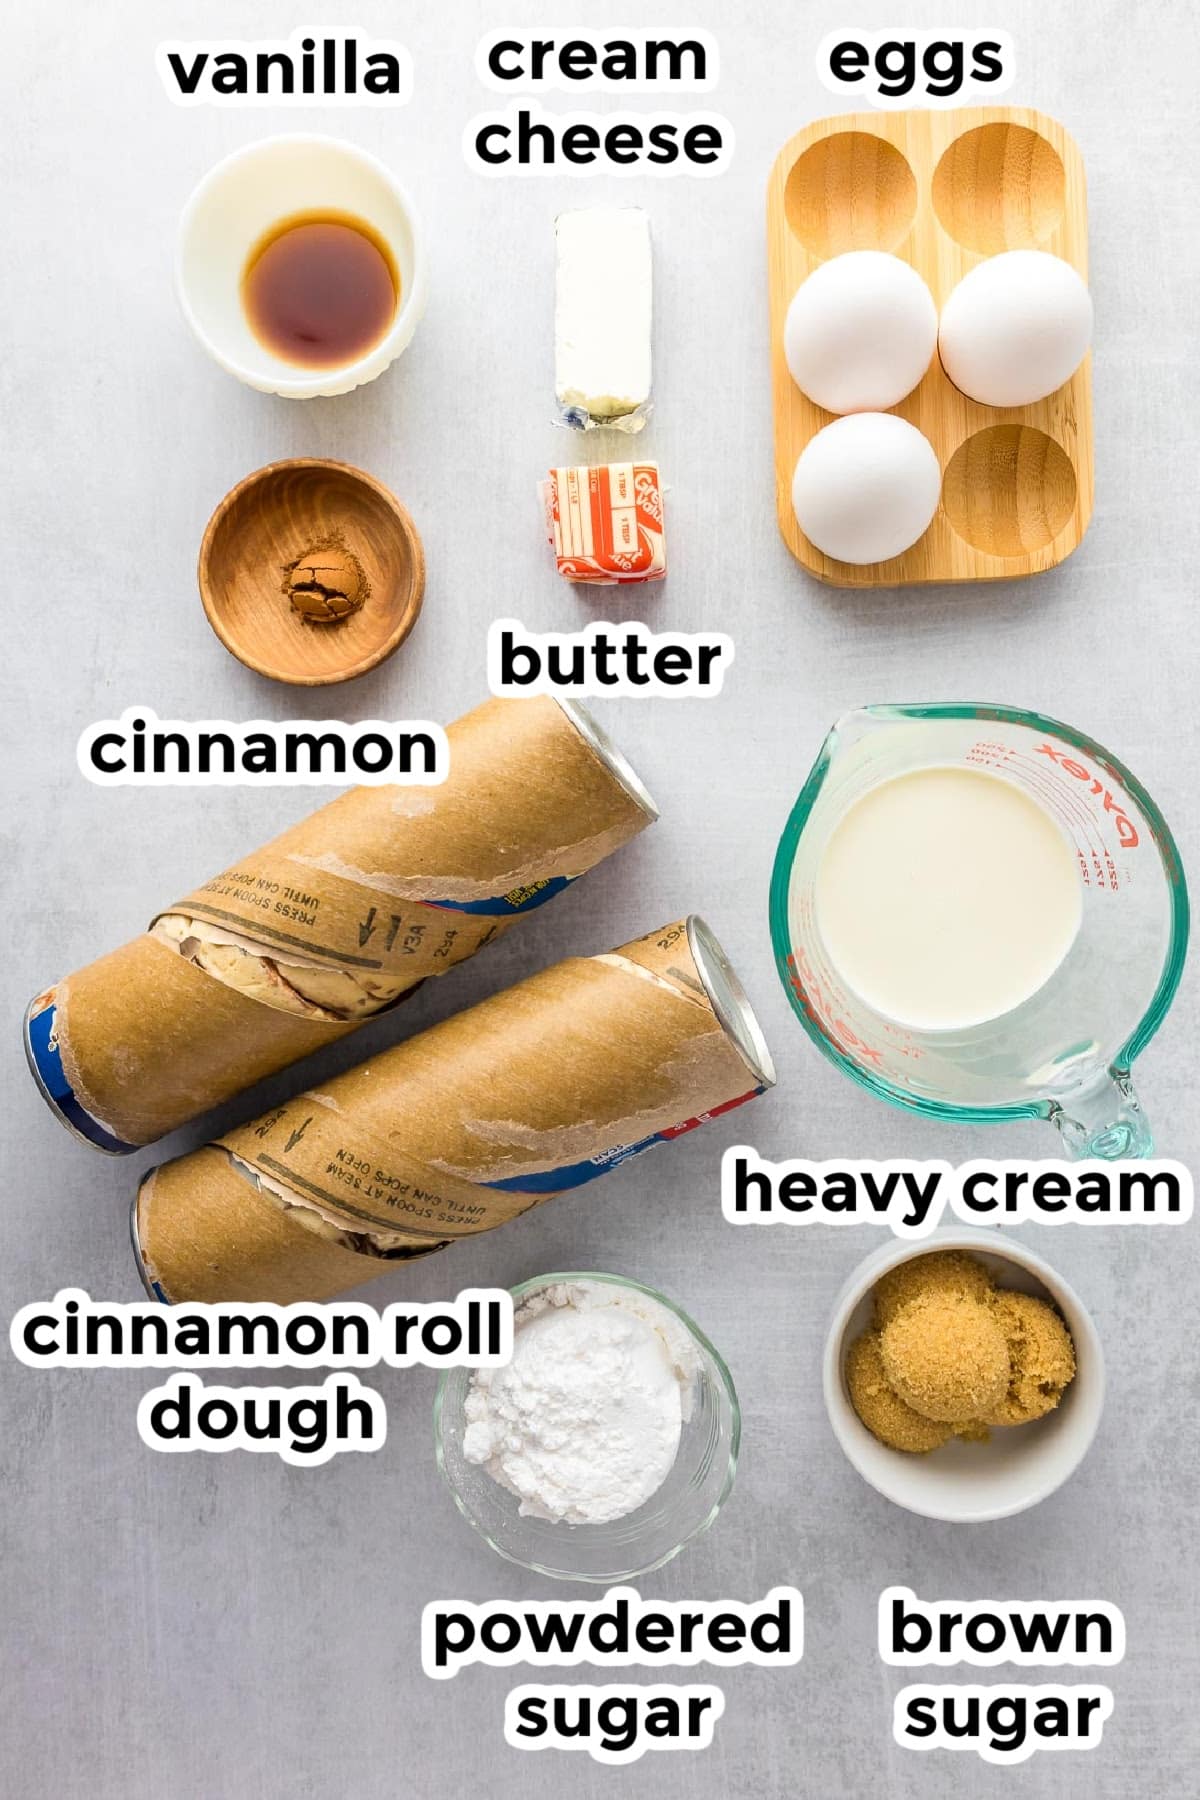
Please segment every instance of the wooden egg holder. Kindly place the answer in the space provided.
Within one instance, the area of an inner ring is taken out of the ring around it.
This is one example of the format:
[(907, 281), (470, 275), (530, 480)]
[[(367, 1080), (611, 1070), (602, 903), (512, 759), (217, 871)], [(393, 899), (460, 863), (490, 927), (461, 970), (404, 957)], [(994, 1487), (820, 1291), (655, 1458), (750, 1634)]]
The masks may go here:
[(933, 444), (943, 471), (942, 503), (927, 533), (900, 557), (860, 567), (826, 557), (798, 526), (790, 499), (794, 468), (804, 446), (834, 417), (805, 397), (790, 376), (783, 350), (784, 319), (795, 290), (820, 262), (851, 249), (887, 250), (910, 262), (927, 282), (939, 311), (957, 281), (979, 262), (1006, 249), (1037, 248), (1064, 258), (1087, 280), (1087, 218), (1084, 167), (1076, 144), (1056, 121), (1019, 107), (844, 114), (815, 122), (788, 141), (773, 166), (768, 192), (768, 238), (777, 505), (780, 527), (790, 550), (811, 573), (835, 586), (872, 587), (1017, 578), (1050, 568), (1066, 558), (1083, 538), (1094, 502), (1090, 355), (1063, 388), (1030, 407), (1003, 410), (974, 403), (953, 386), (936, 358), (915, 391), (891, 410), (918, 427)]

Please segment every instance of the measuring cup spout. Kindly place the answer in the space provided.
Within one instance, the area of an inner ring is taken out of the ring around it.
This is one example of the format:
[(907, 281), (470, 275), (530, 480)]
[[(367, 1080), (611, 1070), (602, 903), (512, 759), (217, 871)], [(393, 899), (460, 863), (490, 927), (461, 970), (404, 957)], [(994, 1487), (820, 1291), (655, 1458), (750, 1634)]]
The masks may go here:
[(1132, 1085), (1128, 1071), (1114, 1069), (1064, 1103), (1053, 1102), (1050, 1116), (1059, 1131), (1068, 1155), (1074, 1160), (1092, 1159), (1109, 1161), (1150, 1157), (1154, 1148), (1152, 1134)]

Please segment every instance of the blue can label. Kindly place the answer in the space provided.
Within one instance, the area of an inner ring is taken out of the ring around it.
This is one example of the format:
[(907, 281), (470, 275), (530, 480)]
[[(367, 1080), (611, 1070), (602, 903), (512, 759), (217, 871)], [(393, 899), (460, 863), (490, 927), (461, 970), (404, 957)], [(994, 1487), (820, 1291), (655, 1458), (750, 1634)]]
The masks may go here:
[(57, 1015), (53, 1000), (49, 1000), (37, 1011), (31, 1013), (26, 1022), (26, 1041), (32, 1067), (46, 1097), (55, 1110), (82, 1137), (97, 1147), (116, 1154), (130, 1153), (139, 1147), (120, 1140), (90, 1115), (78, 1101), (63, 1068), (56, 1031)]
[(466, 902), (447, 900), (431, 900), (422, 903), (437, 909), (445, 909), (478, 916), (501, 917), (525, 913), (536, 909), (565, 889), (576, 878), (557, 876), (518, 887), (504, 895)]

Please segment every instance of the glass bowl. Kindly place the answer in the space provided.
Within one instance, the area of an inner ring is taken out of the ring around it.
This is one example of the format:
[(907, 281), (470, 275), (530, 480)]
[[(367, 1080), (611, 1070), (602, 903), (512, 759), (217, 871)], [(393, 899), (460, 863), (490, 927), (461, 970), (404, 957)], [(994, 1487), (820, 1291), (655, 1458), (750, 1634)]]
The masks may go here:
[(447, 1371), (440, 1380), (433, 1408), (436, 1459), (461, 1514), (497, 1553), (520, 1566), (557, 1579), (609, 1583), (632, 1579), (662, 1566), (710, 1526), (733, 1486), (742, 1421), (732, 1377), (720, 1355), (691, 1319), (667, 1297), (628, 1278), (596, 1272), (542, 1274), (511, 1289), (516, 1309), (531, 1295), (553, 1285), (585, 1283), (609, 1286), (646, 1298), (669, 1313), (687, 1334), (696, 1359), (688, 1414), (684, 1420), (676, 1459), (664, 1483), (645, 1504), (622, 1518), (602, 1524), (573, 1524), (520, 1515), (520, 1499), (463, 1456), (464, 1409), (473, 1371), (460, 1368)]

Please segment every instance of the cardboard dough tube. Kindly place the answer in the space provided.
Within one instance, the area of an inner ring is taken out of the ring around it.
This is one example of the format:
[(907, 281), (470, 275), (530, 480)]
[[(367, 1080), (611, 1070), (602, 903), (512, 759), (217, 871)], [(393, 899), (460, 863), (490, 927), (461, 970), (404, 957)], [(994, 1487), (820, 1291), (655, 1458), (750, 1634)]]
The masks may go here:
[(26, 1047), (34, 1077), (62, 1122), (88, 1142), (118, 1155), (158, 1138), (361, 1024), (432, 976), (460, 963), (634, 836), (658, 815), (639, 778), (581, 707), (541, 696), (491, 700), (449, 727), (450, 773), (442, 786), (352, 788), (155, 918), (146, 934), (64, 979), (35, 999), (26, 1017)]
[(764, 1091), (775, 1079), (769, 1051), (740, 985), (708, 928), (695, 915), (608, 954), (567, 960), (463, 1012), (189, 1155), (149, 1172), (134, 1202), (131, 1225), (139, 1267), (149, 1292), (167, 1302), (324, 1301), (394, 1266), (495, 1226)]

